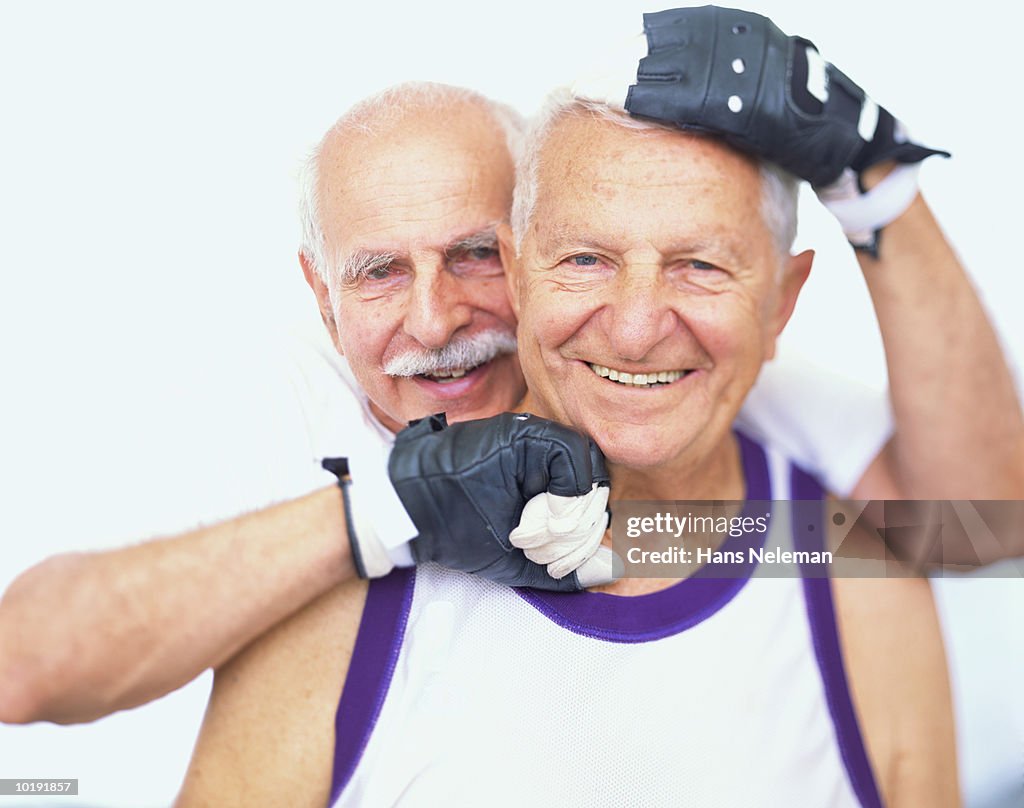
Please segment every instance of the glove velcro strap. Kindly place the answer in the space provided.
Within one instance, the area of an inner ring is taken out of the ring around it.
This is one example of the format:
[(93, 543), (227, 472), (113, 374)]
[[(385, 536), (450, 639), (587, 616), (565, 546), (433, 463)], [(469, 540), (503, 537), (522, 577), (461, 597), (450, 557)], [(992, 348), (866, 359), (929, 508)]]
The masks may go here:
[(877, 123), (873, 136), (850, 165), (859, 174), (868, 168), (881, 162), (892, 161), (907, 164), (918, 163), (931, 156), (951, 157), (949, 152), (930, 148), (910, 141), (903, 125), (886, 110), (879, 106)]
[(905, 212), (919, 193), (918, 178), (920, 164), (897, 165), (886, 177), (868, 192), (861, 194), (856, 175), (848, 168), (839, 180), (832, 185), (816, 190), (819, 198), (828, 210), (836, 217), (849, 241), (855, 248), (868, 250), (877, 256), (877, 242), (878, 232)]
[(416, 531), (387, 476), (386, 470), (382, 469), (375, 473), (375, 464), (369, 463), (357, 469), (357, 481), (349, 473), (349, 463), (344, 459), (327, 458), (322, 461), (323, 467), (338, 476), (343, 499), (353, 558), (360, 578), (377, 578), (387, 574), (395, 567), (411, 566), (414, 562), (408, 542), (416, 538)]
[(363, 560), (359, 542), (356, 536), (355, 521), (352, 514), (349, 490), (351, 483), (348, 458), (324, 458), (321, 462), (322, 467), (337, 477), (337, 484), (341, 493), (346, 526), (353, 562), (359, 577), (365, 579), (369, 577)]

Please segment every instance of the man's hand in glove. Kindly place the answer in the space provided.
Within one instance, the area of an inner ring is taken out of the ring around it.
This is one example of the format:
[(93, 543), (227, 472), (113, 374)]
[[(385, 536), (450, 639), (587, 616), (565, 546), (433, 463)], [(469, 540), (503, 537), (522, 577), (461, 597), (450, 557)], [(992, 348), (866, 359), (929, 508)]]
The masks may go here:
[[(645, 52), (625, 57), (618, 86), (610, 73), (596, 83), (590, 78), (577, 82), (576, 95), (608, 103), (638, 117), (690, 130), (717, 133), (733, 146), (767, 160), (811, 183), (855, 247), (877, 254), (877, 233), (910, 205), (917, 193), (916, 165), (930, 155), (949, 154), (910, 141), (903, 125), (837, 68), (824, 60), (810, 40), (784, 34), (769, 18), (751, 12), (713, 6), (668, 10), (644, 15)], [(863, 191), (862, 172), (881, 163), (894, 163), (900, 166), (868, 194)]]
[(612, 581), (612, 551), (599, 546), (607, 524), (608, 475), (600, 451), (592, 441), (568, 427), (527, 414), (507, 413), (490, 418), (448, 425), (442, 414), (419, 420), (398, 434), (388, 462), (387, 478), (354, 468), (351, 476), (334, 460), (324, 460), (325, 467), (339, 475), (347, 502), (354, 559), (362, 577), (379, 577), (396, 566), (433, 561), (451, 568), (474, 573), (507, 585), (569, 591)]

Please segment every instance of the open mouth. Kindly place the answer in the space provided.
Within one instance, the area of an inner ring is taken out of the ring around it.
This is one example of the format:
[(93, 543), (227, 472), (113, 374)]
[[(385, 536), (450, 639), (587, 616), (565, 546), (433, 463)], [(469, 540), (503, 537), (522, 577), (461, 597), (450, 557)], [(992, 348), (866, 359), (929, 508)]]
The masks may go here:
[(438, 371), (432, 374), (419, 374), (417, 378), (439, 384), (449, 384), (461, 379), (479, 370), (488, 364), (488, 361), (474, 366), (448, 369), (443, 371)]
[(666, 386), (675, 382), (689, 374), (693, 370), (667, 370), (642, 373), (632, 373), (611, 368), (593, 363), (586, 363), (597, 376), (619, 384), (634, 387), (656, 388)]

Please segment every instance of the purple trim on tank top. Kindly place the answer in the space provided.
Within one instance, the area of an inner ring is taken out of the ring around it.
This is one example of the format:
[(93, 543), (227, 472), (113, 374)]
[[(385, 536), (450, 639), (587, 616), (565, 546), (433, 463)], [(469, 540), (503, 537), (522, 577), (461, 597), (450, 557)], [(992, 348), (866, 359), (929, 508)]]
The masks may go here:
[(368, 742), (383, 705), (395, 668), (403, 640), (414, 591), (415, 568), (401, 568), (384, 577), (372, 580), (369, 584), (366, 600), (344, 687), (337, 709), (335, 721), (335, 745), (331, 792), (329, 805), (333, 805), (351, 778)]
[[(692, 576), (663, 590), (640, 596), (628, 597), (596, 592), (561, 593), (529, 589), (515, 589), (519, 596), (559, 626), (581, 635), (610, 642), (635, 643), (656, 640), (682, 632), (704, 621), (722, 608), (739, 593), (753, 572), (755, 564), (750, 563), (738, 574), (735, 565), (707, 565)], [(772, 497), (766, 456), (760, 445), (737, 431), (747, 488), (747, 507), (743, 515), (752, 516), (747, 510), (753, 501), (769, 501)], [(719, 549), (723, 551), (739, 551), (748, 556), (747, 547), (764, 547), (765, 533), (728, 538)]]
[[(836, 734), (838, 747), (854, 792), (864, 808), (882, 808), (882, 803), (876, 780), (869, 761), (848, 685), (839, 638), (830, 579), (803, 564), (803, 583), (807, 613), (817, 662), (823, 681), (826, 699)], [(794, 464), (791, 468), (791, 497), (794, 501), (793, 510), (794, 541), (795, 549), (813, 552), (824, 549), (824, 493), (819, 482)], [(797, 530), (797, 524), (815, 526), (815, 530)]]

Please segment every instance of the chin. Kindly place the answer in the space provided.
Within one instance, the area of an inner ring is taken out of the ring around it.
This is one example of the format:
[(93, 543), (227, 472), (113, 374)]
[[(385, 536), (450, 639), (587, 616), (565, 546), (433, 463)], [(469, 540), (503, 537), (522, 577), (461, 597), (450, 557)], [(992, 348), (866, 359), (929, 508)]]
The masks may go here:
[(444, 412), (447, 420), (448, 424), (477, 420), (483, 419), (495, 415), (499, 411), (491, 409), (469, 408), (454, 408), (449, 406), (447, 407), (440, 407), (436, 412)]
[(674, 428), (675, 434), (670, 430), (660, 425), (623, 425), (609, 424), (591, 433), (604, 454), (608, 462), (620, 466), (639, 469), (654, 468), (664, 465), (676, 459), (692, 441), (687, 436), (680, 434), (678, 427)]
[(506, 411), (512, 408), (503, 397), (490, 397), (483, 400), (468, 400), (440, 402), (438, 412), (446, 411), (449, 422), (474, 420), (487, 418)]

